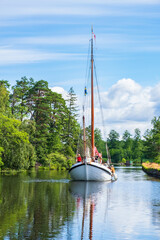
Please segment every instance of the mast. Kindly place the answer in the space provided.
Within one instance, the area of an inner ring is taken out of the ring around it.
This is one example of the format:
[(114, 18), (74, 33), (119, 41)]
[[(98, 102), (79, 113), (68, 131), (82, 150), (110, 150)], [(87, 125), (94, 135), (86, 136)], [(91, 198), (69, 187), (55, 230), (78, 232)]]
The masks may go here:
[(94, 93), (93, 88), (94, 90), (93, 81), (93, 61), (94, 63), (93, 55), (93, 27), (92, 25), (91, 34), (92, 32), (91, 45), (91, 149), (92, 147), (91, 153), (91, 157), (94, 157)]

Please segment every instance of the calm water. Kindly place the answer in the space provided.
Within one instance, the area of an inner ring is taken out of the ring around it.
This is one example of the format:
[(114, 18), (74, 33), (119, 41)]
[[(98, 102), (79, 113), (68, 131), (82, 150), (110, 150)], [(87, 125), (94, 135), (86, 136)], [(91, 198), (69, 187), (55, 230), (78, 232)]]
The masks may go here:
[(52, 239), (69, 240), (88, 239), (101, 240), (106, 239), (113, 240), (111, 239), (123, 240), (127, 239), (160, 240), (160, 181), (148, 176), (139, 168), (117, 168), (118, 181), (109, 183), (79, 182), (70, 182), (68, 174), (64, 172), (60, 173), (53, 171), (47, 171), (31, 172), (24, 174), (19, 174), (15, 176), (0, 175), (0, 239)]

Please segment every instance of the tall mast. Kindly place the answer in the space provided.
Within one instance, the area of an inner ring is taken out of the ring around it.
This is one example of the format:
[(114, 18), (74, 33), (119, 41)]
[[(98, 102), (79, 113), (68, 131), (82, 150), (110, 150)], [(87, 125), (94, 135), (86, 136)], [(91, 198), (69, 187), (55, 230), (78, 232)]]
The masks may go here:
[(94, 90), (93, 81), (93, 61), (94, 63), (93, 54), (93, 26), (91, 30), (92, 35), (91, 42), (91, 145), (92, 149), (91, 153), (91, 157), (94, 157), (94, 93), (93, 88)]

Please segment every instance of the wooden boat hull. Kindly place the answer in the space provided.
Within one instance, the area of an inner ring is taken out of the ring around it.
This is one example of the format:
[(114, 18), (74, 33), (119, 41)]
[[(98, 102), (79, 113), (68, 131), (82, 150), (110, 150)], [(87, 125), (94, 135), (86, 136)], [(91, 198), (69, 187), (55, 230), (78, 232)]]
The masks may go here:
[(112, 177), (112, 174), (109, 168), (101, 164), (93, 162), (89, 163), (77, 163), (73, 165), (69, 171), (70, 175), (73, 180), (84, 181), (111, 181)]

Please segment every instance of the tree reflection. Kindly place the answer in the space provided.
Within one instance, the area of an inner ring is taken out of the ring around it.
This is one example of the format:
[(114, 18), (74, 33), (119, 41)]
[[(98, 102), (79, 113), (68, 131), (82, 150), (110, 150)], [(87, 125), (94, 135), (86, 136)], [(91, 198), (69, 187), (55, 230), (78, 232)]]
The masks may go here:
[(75, 207), (75, 201), (72, 196), (68, 192), (68, 183), (47, 181), (28, 181), (24, 181), (24, 176), (6, 176), (2, 178), (0, 186), (0, 238), (8, 237), (10, 239), (48, 239), (53, 238), (62, 231), (61, 229), (71, 216), (72, 219), (73, 214), (73, 210)]

